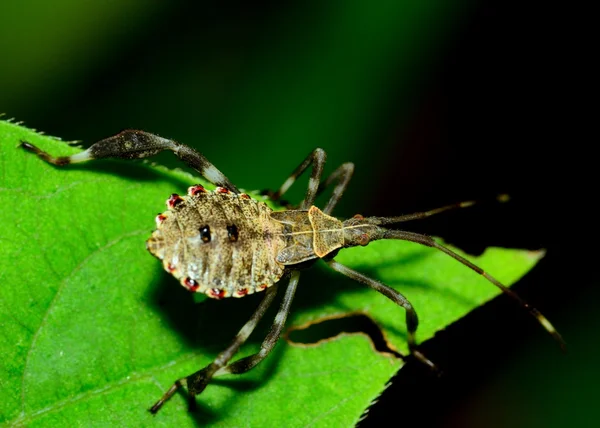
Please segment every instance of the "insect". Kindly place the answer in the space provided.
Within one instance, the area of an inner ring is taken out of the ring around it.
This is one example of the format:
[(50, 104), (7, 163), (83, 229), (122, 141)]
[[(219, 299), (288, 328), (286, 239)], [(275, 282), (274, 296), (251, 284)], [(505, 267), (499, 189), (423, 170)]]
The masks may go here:
[[(49, 163), (60, 166), (101, 158), (141, 159), (168, 150), (216, 186), (215, 191), (209, 191), (200, 185), (191, 186), (185, 196), (173, 194), (167, 199), (167, 210), (156, 217), (157, 227), (147, 242), (147, 248), (180, 283), (191, 292), (203, 293), (212, 298), (240, 297), (264, 291), (264, 297), (253, 314), (228, 346), (210, 364), (198, 371), (175, 381), (173, 385), (149, 410), (155, 414), (180, 387), (187, 387), (190, 409), (196, 406), (196, 396), (202, 392), (214, 377), (226, 374), (241, 374), (253, 368), (267, 357), (282, 333), (300, 277), (300, 271), (321, 259), (332, 269), (372, 288), (405, 309), (409, 348), (414, 357), (435, 370), (435, 365), (417, 349), (415, 337), (419, 319), (412, 305), (399, 291), (337, 262), (335, 258), (340, 249), (356, 246), (365, 246), (374, 240), (387, 239), (403, 240), (438, 249), (479, 274), (512, 298), (524, 308), (564, 347), (562, 337), (545, 317), (516, 294), (480, 268), (428, 236), (388, 227), (398, 223), (424, 218), (453, 209), (470, 206), (474, 202), (464, 202), (422, 212), (394, 217), (365, 217), (357, 215), (344, 221), (330, 215), (347, 187), (354, 171), (353, 163), (344, 163), (326, 178), (322, 179), (326, 155), (322, 149), (314, 149), (271, 196), (277, 202), (310, 166), (311, 172), (305, 196), (299, 205), (282, 211), (277, 211), (243, 193), (222, 173), (199, 152), (183, 144), (138, 130), (126, 130), (118, 134), (95, 143), (86, 150), (68, 157), (55, 157), (27, 142), (21, 141), (21, 147)], [(233, 357), (255, 328), (273, 301), (284, 278), (289, 278), (282, 302), (271, 328), (258, 353), (231, 362)], [(331, 195), (323, 210), (313, 205), (316, 197), (328, 188), (332, 188)]]

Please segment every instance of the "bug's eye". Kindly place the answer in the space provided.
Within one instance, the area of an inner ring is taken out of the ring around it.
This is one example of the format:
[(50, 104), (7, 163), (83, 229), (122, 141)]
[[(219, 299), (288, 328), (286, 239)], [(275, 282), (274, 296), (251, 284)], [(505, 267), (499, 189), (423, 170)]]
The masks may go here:
[(201, 238), (204, 243), (207, 243), (211, 241), (210, 227), (207, 225), (205, 226), (204, 226), (199, 229)]
[(236, 242), (238, 239), (239, 234), (238, 229), (236, 225), (230, 225), (232, 226), (227, 226), (228, 236), (229, 240), (232, 242)]

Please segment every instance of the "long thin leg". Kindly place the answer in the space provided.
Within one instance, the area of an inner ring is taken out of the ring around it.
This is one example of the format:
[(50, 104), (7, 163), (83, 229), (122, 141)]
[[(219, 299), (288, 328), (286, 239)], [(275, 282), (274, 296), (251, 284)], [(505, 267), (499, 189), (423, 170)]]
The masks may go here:
[(517, 294), (479, 267), (475, 265), (468, 260), (449, 249), (438, 243), (432, 237), (411, 232), (395, 230), (386, 230), (382, 239), (396, 239), (414, 242), (423, 245), (435, 248), (443, 252), (482, 276), (505, 293), (512, 298), (533, 316), (553, 337), (558, 343), (562, 350), (566, 350), (566, 345), (561, 336), (549, 320), (534, 307), (530, 305)]
[(71, 156), (61, 157), (55, 157), (27, 142), (21, 140), (21, 147), (36, 154), (46, 162), (60, 166), (96, 159), (107, 158), (137, 159), (146, 158), (165, 150), (173, 151), (175, 155), (189, 166), (197, 171), (210, 182), (218, 186), (224, 187), (235, 193), (239, 193), (237, 187), (222, 173), (199, 152), (190, 147), (168, 139), (162, 138), (153, 134), (137, 130), (125, 130), (118, 134), (95, 143), (86, 150)]
[(407, 337), (409, 348), (413, 356), (436, 371), (436, 366), (420, 352), (416, 348), (415, 334), (418, 326), (418, 319), (417, 314), (412, 305), (401, 293), (386, 285), (333, 260), (325, 262), (333, 269), (349, 277), (354, 280), (364, 284), (379, 292), (397, 304), (405, 309), (406, 313)]
[(350, 163), (344, 163), (339, 167), (322, 182), (320, 181), (326, 159), (326, 154), (322, 149), (317, 148), (297, 167), (281, 186), (279, 190), (271, 194), (270, 198), (275, 201), (280, 199), (294, 183), (299, 176), (312, 164), (313, 168), (305, 198), (303, 202), (300, 206), (303, 210), (309, 207), (314, 203), (315, 198), (319, 195), (335, 181), (338, 181), (333, 191), (333, 193), (323, 212), (330, 214), (340, 199), (347, 187), (354, 171), (354, 164)]
[(346, 189), (347, 188), (354, 171), (354, 163), (344, 163), (328, 176), (325, 181), (320, 184), (316, 196), (319, 195), (335, 181), (338, 181), (327, 204), (323, 210), (324, 213), (331, 214), (331, 213), (341, 198)]
[(149, 409), (151, 413), (156, 414), (166, 401), (173, 396), (176, 391), (182, 386), (187, 387), (190, 408), (192, 409), (196, 406), (195, 396), (201, 393), (206, 387), (216, 372), (226, 365), (248, 338), (276, 296), (278, 284), (276, 284), (267, 290), (265, 296), (252, 316), (244, 326), (243, 326), (229, 346), (217, 356), (213, 362), (202, 369), (184, 378), (177, 380), (171, 388)]
[(280, 307), (270, 331), (264, 340), (258, 353), (243, 358), (232, 363), (227, 366), (220, 369), (215, 373), (215, 377), (226, 374), (241, 374), (253, 368), (265, 359), (272, 350), (278, 341), (290, 311), (292, 301), (296, 290), (300, 275), (300, 271), (293, 271), (289, 284)]
[(316, 147), (292, 173), (279, 189), (269, 197), (273, 200), (279, 200), (287, 191), (301, 174), (312, 164), (312, 171), (309, 180), (309, 184), (304, 199), (300, 205), (300, 209), (307, 209), (312, 205), (317, 194), (326, 158), (326, 154), (324, 150)]
[[(468, 201), (465, 201), (458, 203), (451, 204), (431, 210), (393, 217), (370, 217), (375, 222), (372, 224), (385, 225), (421, 219), (442, 213), (451, 210), (465, 208), (475, 205), (477, 201), (472, 200)], [(496, 197), (497, 202), (506, 202), (509, 200), (509, 196), (505, 194), (501, 194)]]

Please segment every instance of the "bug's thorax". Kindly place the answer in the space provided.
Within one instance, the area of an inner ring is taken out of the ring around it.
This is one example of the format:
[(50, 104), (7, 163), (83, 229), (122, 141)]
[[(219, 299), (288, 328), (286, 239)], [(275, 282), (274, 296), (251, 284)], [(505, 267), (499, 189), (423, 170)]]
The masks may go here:
[(308, 260), (324, 257), (344, 245), (343, 228), (343, 223), (336, 218), (328, 215), (315, 206), (311, 206), (308, 210), (292, 210), (273, 212), (270, 217), (282, 224), (284, 228), (283, 236), (287, 245), (277, 254), (277, 259), (281, 264), (292, 265), (304, 262)]
[(365, 246), (374, 240), (385, 239), (387, 229), (379, 226), (374, 217), (366, 218), (358, 214), (347, 220), (343, 221), (324, 213), (314, 205), (307, 210), (294, 210), (280, 211), (271, 213), (271, 217), (284, 225), (284, 235), (286, 246), (278, 253), (277, 260), (284, 265), (291, 265), (301, 263), (312, 259), (323, 258), (333, 253), (338, 249), (356, 246)]
[(201, 185), (189, 187), (187, 196), (172, 195), (167, 201), (168, 210), (156, 217), (157, 228), (147, 242), (147, 249), (163, 262), (163, 267), (191, 291), (204, 293), (213, 298), (240, 297), (263, 290), (272, 285), (282, 277), (285, 267), (274, 258), (285, 245), (283, 237), (283, 225), (270, 219), (271, 209), (263, 202), (252, 199), (244, 193), (237, 194), (219, 186), (213, 191), (207, 191)]

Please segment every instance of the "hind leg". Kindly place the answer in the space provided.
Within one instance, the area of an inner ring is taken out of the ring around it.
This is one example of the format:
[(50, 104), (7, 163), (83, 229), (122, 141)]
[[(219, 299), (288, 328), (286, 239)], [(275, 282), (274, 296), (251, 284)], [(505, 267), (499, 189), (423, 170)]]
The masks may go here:
[(108, 158), (135, 159), (147, 158), (165, 150), (170, 150), (181, 160), (194, 169), (210, 182), (218, 186), (224, 187), (235, 193), (240, 193), (235, 185), (199, 152), (190, 147), (172, 140), (166, 139), (153, 134), (137, 130), (125, 130), (118, 134), (95, 143), (86, 150), (71, 156), (55, 157), (28, 142), (21, 141), (22, 148), (35, 154), (46, 162), (60, 166), (97, 159)]

